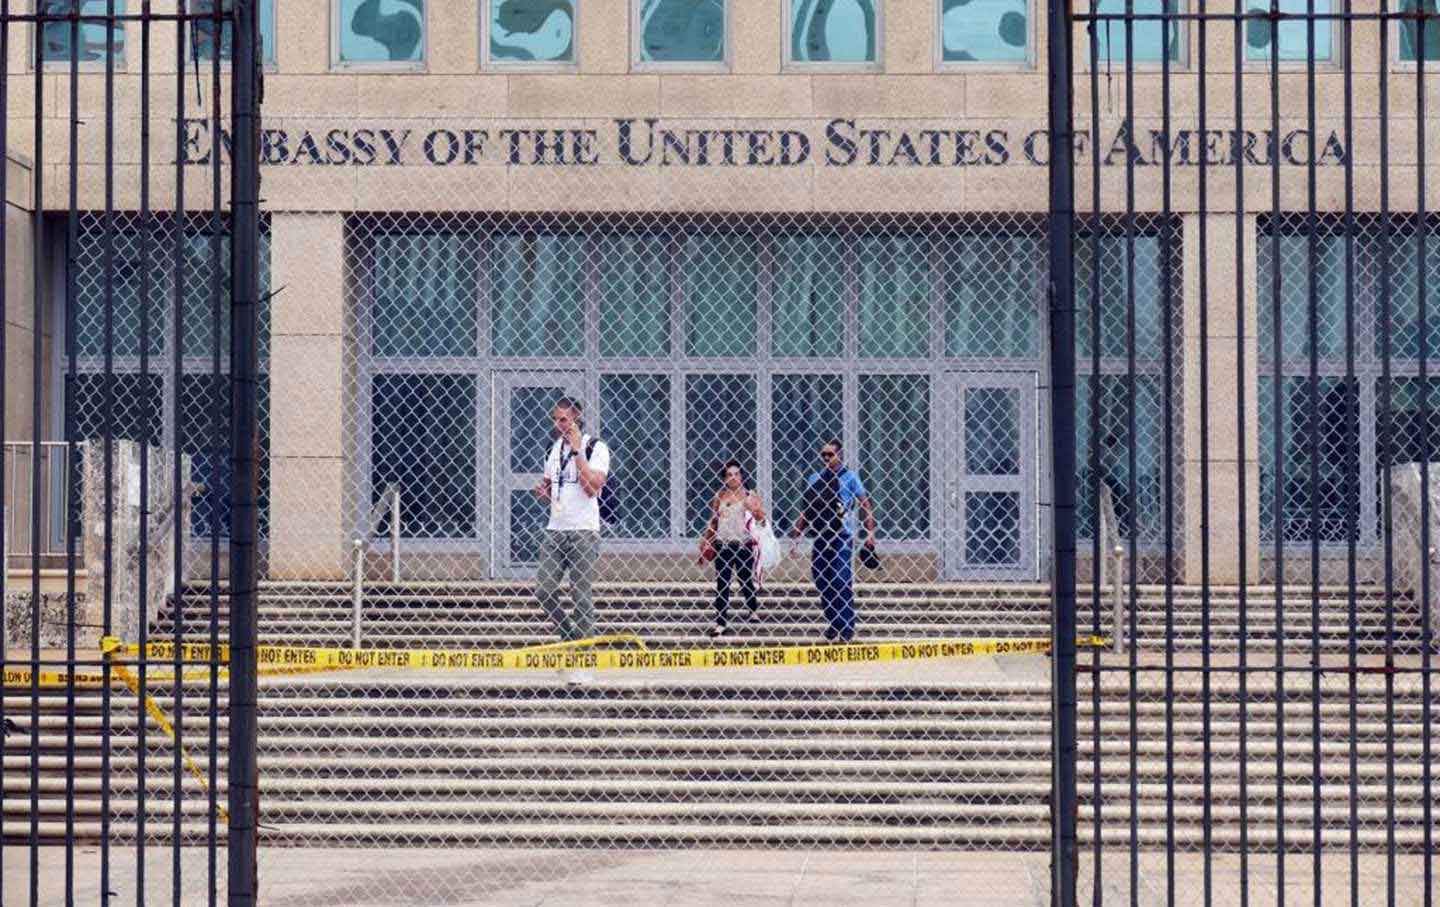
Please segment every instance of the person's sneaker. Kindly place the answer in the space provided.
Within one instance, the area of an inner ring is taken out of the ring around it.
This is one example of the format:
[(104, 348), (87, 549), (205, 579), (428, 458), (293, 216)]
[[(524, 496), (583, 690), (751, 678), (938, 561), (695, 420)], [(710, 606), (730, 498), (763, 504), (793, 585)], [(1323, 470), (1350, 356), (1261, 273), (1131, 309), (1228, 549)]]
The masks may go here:
[(716, 623), (708, 632), (708, 635), (712, 638), (721, 638), (728, 634), (728, 628), (724, 625)]
[(594, 682), (595, 678), (592, 671), (583, 669), (578, 669), (565, 672), (565, 680), (568, 685), (586, 685)]

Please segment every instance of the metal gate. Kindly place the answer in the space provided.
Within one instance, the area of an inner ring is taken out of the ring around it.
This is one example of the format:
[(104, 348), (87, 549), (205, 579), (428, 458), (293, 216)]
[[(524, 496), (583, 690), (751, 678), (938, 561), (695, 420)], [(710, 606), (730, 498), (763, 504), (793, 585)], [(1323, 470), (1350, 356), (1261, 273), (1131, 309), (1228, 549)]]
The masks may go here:
[[(254, 903), (256, 879), (255, 621), (257, 507), (258, 287), (258, 27), (254, 2), (13, 1), (0, 4), (0, 238), (7, 275), (0, 285), (0, 373), (5, 376), (7, 405), (0, 417), (6, 449), (0, 580), (6, 612), (3, 643), (4, 809), (0, 817), (0, 857), (7, 895), (14, 903)], [(187, 144), (197, 124), (228, 135), (227, 153), (195, 158)], [(82, 292), (100, 304), (77, 307)]]
[[(1166, 0), (1097, 0), (1089, 4), (1049, 3), (1051, 432), (1054, 473), (1054, 904), (1435, 903), (1434, 724), (1436, 475), (1430, 467), (1439, 437), (1433, 366), (1440, 285), (1433, 103), (1440, 27), (1434, 3), (1266, 0), (1181, 4)], [(1162, 413), (1149, 435), (1163, 448), (1159, 531), (1146, 533), (1125, 501), (1139, 483), (1148, 394)], [(1106, 295), (1097, 272), (1077, 276), (1073, 262), (1098, 259), (1102, 222), (1123, 233), (1123, 271)], [(1180, 287), (1166, 271), (1157, 307), (1137, 265), (1153, 242), (1187, 262)], [(1109, 614), (1116, 630), (1106, 645), (1077, 655), (1076, 635), (1106, 633)], [(1158, 376), (1136, 365), (1158, 359)], [(1199, 520), (1178, 520), (1181, 504)]]

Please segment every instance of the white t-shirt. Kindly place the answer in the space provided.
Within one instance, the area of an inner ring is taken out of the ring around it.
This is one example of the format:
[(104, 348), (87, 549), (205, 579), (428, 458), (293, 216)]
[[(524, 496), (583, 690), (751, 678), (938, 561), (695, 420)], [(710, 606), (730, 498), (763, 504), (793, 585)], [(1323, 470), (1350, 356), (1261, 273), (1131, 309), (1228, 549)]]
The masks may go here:
[[(599, 496), (592, 497), (580, 486), (575, 456), (567, 442), (558, 439), (552, 446), (545, 461), (544, 476), (550, 487), (550, 515), (547, 528), (551, 530), (578, 531), (600, 531)], [(589, 468), (608, 475), (610, 468), (610, 451), (604, 441), (597, 441), (588, 460)], [(582, 435), (581, 450), (590, 442), (590, 435)]]

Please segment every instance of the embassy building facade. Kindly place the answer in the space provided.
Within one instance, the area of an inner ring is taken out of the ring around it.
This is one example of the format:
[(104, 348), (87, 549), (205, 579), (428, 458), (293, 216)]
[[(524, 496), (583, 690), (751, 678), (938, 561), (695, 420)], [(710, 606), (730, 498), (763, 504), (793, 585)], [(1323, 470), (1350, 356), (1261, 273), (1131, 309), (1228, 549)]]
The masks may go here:
[[(623, 512), (603, 534), (604, 574), (613, 578), (688, 577), (721, 463), (737, 458), (786, 530), (822, 442), (836, 438), (872, 493), (889, 580), (922, 583), (1048, 579), (1047, 173), (1043, 8), (1022, 0), (261, 0), (266, 75), (262, 143), (263, 250), (262, 405), (265, 571), (272, 580), (344, 578), (359, 537), (378, 566), (388, 557), (389, 489), (398, 488), (407, 579), (518, 579), (531, 575), (545, 507), (531, 494), (550, 436), (548, 408), (562, 394), (584, 401), (588, 428), (611, 443)], [(1243, 29), (1238, 87), (1233, 27), (1152, 21), (1075, 34), (1082, 88), (1099, 65), (1098, 97), (1076, 91), (1079, 481), (1110, 486), (1122, 535), (1133, 532), (1144, 578), (1158, 579), (1167, 547), (1179, 580), (1199, 581), (1201, 441), (1208, 443), (1212, 580), (1258, 579), (1290, 543), (1309, 551), (1315, 466), (1325, 563), (1343, 571), (1347, 514), (1360, 507), (1360, 551), (1375, 550), (1381, 339), (1392, 348), (1391, 407), (1402, 461), (1420, 449), (1417, 282), (1416, 222), (1415, 65), (1440, 45), (1397, 26), (1383, 55), (1373, 26), (1349, 46), (1360, 120), (1346, 139), (1339, 26)], [(9, 163), (7, 441), (32, 439), (29, 348), (40, 331), (47, 378), (40, 439), (62, 438), (67, 342), (76, 348), (73, 412), (80, 435), (144, 436), (189, 452), (200, 483), (224, 482), (226, 459), (214, 443), (212, 349), (226, 349), (207, 262), (225, 227), (208, 216), (214, 164), (228, 160), (228, 137), (215, 128), (211, 81), (217, 46), (223, 83), (230, 36), (202, 28), (152, 35), (152, 70), (178, 75), (155, 83), (147, 219), (141, 219), (140, 26), (80, 26), (80, 222), (67, 250), (70, 26), (48, 25), (10, 42), (10, 73), (39, 69), (45, 152), (37, 235), (33, 170), (19, 155)], [(1377, 91), (1389, 80), (1393, 250), (1380, 248)], [(106, 244), (103, 81), (109, 47), (120, 97), (113, 119), (116, 240)], [(35, 141), (35, 80), (11, 78), (11, 147)], [(1354, 164), (1354, 312), (1346, 311), (1344, 172)], [(197, 540), (226, 529), (225, 502), (198, 494), (191, 520)], [(1312, 337), (1320, 363), (1321, 443), (1313, 452), (1306, 407)], [(1381, 260), (1394, 290), (1389, 331), (1378, 328)], [(1313, 203), (1320, 228), (1315, 271), (1299, 232)], [(1209, 436), (1201, 435), (1201, 340), (1208, 341)], [(1309, 54), (1316, 56), (1314, 125), (1304, 94)], [(1213, 62), (1200, 120), (1200, 42)], [(1346, 378), (1347, 326), (1354, 324), (1357, 379)], [(1271, 54), (1278, 55), (1280, 111), (1270, 111)], [(1440, 254), (1425, 262), (1431, 294), (1440, 294)], [(27, 313), (35, 284), (45, 293), (38, 323)], [(1098, 516), (1084, 507), (1081, 534), (1093, 538)], [(1135, 0), (1136, 13), (1160, 11), (1160, 0)], [(1440, 208), (1432, 171), (1427, 208)]]

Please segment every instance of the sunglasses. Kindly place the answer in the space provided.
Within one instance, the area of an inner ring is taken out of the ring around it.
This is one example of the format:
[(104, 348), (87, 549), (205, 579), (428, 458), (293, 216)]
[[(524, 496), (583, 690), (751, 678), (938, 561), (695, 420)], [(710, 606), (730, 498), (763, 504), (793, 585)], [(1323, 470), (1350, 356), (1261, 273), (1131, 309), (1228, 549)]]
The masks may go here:
[(830, 451), (821, 451), (819, 455), (822, 459), (829, 460), (833, 459), (838, 455), (834, 452)]

